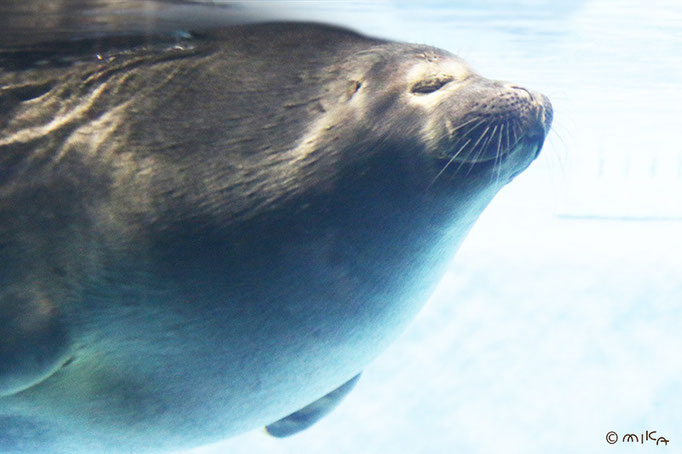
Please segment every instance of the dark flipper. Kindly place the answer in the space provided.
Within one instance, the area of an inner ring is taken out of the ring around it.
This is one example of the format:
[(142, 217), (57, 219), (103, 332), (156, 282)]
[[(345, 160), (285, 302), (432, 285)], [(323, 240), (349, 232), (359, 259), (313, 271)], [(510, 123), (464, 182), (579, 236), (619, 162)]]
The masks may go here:
[(266, 431), (271, 435), (275, 437), (282, 438), (295, 434), (308, 428), (314, 424), (338, 406), (343, 399), (355, 386), (361, 374), (360, 373), (336, 389), (326, 395), (303, 408), (267, 426)]

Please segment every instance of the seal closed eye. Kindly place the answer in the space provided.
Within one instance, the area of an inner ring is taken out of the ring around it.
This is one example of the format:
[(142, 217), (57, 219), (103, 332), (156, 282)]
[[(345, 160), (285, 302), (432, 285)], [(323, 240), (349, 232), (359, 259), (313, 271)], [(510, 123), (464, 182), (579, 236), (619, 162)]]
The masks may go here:
[(413, 85), (410, 91), (413, 93), (419, 93), (423, 94), (432, 93), (438, 90), (454, 79), (452, 76), (439, 75), (418, 82)]
[(60, 43), (56, 54), (0, 54), (0, 253), (0, 376), (0, 450), (53, 453), (169, 451), (201, 445), (265, 425), (279, 437), (307, 427), (336, 405), (350, 389), (360, 371), (400, 333), (425, 302), (469, 229), (496, 192), (536, 159), (551, 124), (552, 109), (547, 97), (515, 85), (482, 77), (455, 55), (429, 47), (369, 38), (344, 29), (316, 24), (275, 23), (232, 27), (177, 39), (110, 41)]

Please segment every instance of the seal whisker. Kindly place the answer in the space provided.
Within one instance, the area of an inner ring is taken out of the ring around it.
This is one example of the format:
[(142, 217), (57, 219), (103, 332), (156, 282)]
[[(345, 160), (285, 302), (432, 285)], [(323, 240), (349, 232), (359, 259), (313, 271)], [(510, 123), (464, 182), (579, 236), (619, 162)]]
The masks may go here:
[[(468, 138), (476, 129), (485, 124), (486, 120), (486, 119), (480, 117), (479, 116), (480, 120), (472, 126), (465, 132), (461, 134), (461, 138)], [(476, 145), (472, 146), (475, 147)]]
[[(458, 150), (451, 159), (451, 161), (455, 160), (459, 156), (467, 151), (467, 145), (471, 142), (472, 138), (470, 137), (471, 133), (485, 123), (485, 119), (481, 117), (476, 117), (480, 120), (472, 126), (453, 143), (452, 150), (458, 147), (462, 140), (467, 139), (466, 143), (461, 147)], [(475, 149), (475, 145), (469, 148), (471, 150)], [(461, 163), (460, 166), (456, 171), (457, 172), (461, 169)], [(471, 121), (467, 123), (471, 124)], [(450, 163), (445, 166), (447, 167)]]
[(513, 138), (514, 146), (520, 140), (522, 128), (518, 121), (515, 121), (512, 123), (514, 127), (512, 129)]
[(454, 136), (454, 133), (466, 126), (472, 123), (472, 122), (478, 121), (478, 122), (476, 126), (480, 125), (483, 121), (481, 116), (476, 116), (460, 125), (454, 128), (449, 131), (451, 137)]
[(511, 122), (504, 123), (508, 126), (505, 131), (506, 139), (506, 148), (507, 152), (510, 152), (511, 151), (511, 147), (510, 134), (509, 136), (511, 126), (510, 125)]
[(483, 132), (479, 137), (475, 143), (471, 146), (469, 150), (469, 154), (466, 159), (462, 161), (456, 171), (459, 172), (464, 164), (470, 164), (469, 168), (465, 174), (465, 176), (468, 176), (474, 164), (478, 159), (480, 151), (478, 151), (484, 147), (479, 147), (479, 145), (484, 138), (486, 138), (491, 127), (488, 125)]
[(498, 146), (496, 152), (500, 153), (499, 152), (499, 135), (501, 130), (499, 124), (496, 124), (491, 134), (490, 140), (488, 144), (489, 145), (493, 143), (494, 143), (495, 136), (498, 135)]
[(489, 134), (485, 142), (483, 142), (477, 151), (474, 157), (473, 161), (479, 161), (485, 154), (486, 149), (488, 148), (493, 141), (496, 134), (498, 127), (496, 123), (492, 130)]
[[(490, 130), (490, 125), (489, 127), (488, 125), (479, 138), (474, 144), (472, 147), (472, 152), (476, 153), (476, 151), (478, 148), (479, 144), (483, 138), (484, 139), (487, 135), (489, 130)], [(477, 158), (477, 156), (474, 156), (474, 158)]]
[[(494, 173), (493, 171), (495, 181), (499, 182), (501, 174), (501, 162), (503, 154), (502, 151), (502, 137), (503, 133), (504, 127), (507, 123), (502, 123), (498, 132), (498, 141), (496, 153), (494, 163)], [(509, 149), (507, 147), (506, 152), (509, 152)]]
[(459, 155), (471, 141), (471, 139), (470, 139), (454, 154), (453, 155), (444, 166), (433, 179), (429, 184), (426, 189), (428, 191), (437, 180), (445, 171), (456, 159)]

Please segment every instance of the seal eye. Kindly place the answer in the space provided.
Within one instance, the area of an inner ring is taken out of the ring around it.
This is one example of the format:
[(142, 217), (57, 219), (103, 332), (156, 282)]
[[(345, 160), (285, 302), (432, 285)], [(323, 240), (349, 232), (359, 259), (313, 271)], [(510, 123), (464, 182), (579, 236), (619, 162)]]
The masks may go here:
[(431, 78), (420, 81), (413, 85), (410, 91), (417, 94), (426, 94), (434, 92), (438, 90), (448, 83), (455, 79), (451, 76), (440, 75)]

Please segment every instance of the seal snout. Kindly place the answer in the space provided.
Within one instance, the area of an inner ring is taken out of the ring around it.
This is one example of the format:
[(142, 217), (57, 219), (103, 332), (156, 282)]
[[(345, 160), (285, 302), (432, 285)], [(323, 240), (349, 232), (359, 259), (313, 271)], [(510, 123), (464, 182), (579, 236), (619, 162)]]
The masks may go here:
[(542, 141), (550, 129), (553, 117), (553, 109), (551, 103), (547, 97), (541, 93), (529, 90), (521, 86), (509, 84), (506, 88), (512, 93), (511, 97), (516, 101), (511, 104), (511, 108), (519, 108), (523, 111), (529, 111), (528, 120), (528, 130), (525, 136), (526, 139), (536, 138)]
[(536, 149), (533, 159), (536, 159), (539, 155), (552, 123), (553, 117), (553, 108), (548, 98), (543, 94), (526, 90), (518, 87), (527, 92), (532, 100), (532, 105), (535, 111), (535, 119), (530, 123), (526, 133), (523, 138), (523, 142)]
[(457, 161), (482, 162), (492, 160), (497, 161), (504, 156), (519, 149), (540, 148), (551, 124), (552, 108), (548, 99), (543, 95), (520, 86), (494, 81), (487, 81), (469, 106), (469, 112), (459, 120), (459, 124), (473, 126), (460, 128), (461, 134), (456, 142), (469, 142), (459, 149)]
[(449, 161), (469, 164), (503, 166), (508, 157), (514, 156), (513, 161), (530, 162), (538, 156), (552, 122), (553, 110), (549, 99), (542, 94), (511, 83), (486, 79), (479, 77), (471, 84), (463, 88), (453, 100), (468, 98), (466, 103), (451, 103), (453, 108), (446, 123), (447, 133), (441, 145)]
[(525, 135), (524, 140), (528, 142), (534, 142), (538, 143), (540, 148), (551, 127), (553, 116), (553, 108), (548, 98), (544, 94), (531, 92), (526, 90), (532, 98), (532, 106), (535, 112), (535, 118), (529, 124), (527, 132)]

